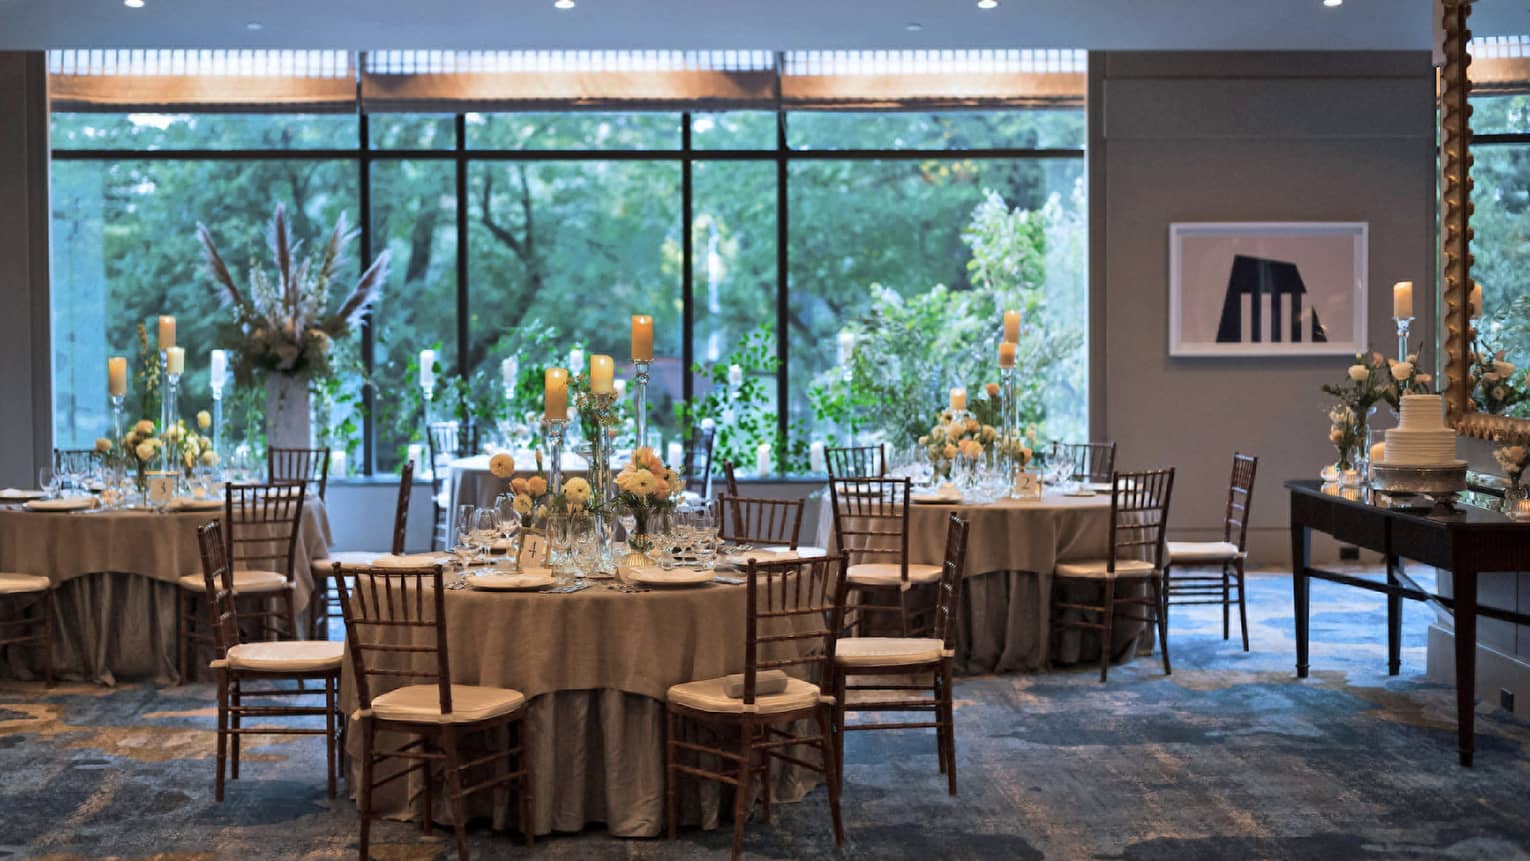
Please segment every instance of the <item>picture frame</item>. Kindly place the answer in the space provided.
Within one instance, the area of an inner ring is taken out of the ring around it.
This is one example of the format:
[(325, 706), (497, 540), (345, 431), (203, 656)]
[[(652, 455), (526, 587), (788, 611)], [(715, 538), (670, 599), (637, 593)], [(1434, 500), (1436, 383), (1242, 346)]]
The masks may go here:
[(1352, 356), (1367, 349), (1367, 302), (1368, 222), (1179, 222), (1169, 225), (1169, 354), (1174, 357)]

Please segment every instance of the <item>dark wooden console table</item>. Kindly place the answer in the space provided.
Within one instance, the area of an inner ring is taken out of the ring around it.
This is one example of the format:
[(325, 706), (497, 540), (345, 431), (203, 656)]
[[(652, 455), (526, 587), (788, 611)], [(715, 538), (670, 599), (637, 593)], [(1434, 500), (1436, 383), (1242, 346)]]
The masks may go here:
[[(1530, 626), (1530, 615), (1477, 604), (1478, 573), (1530, 571), (1530, 524), (1516, 523), (1501, 513), (1463, 503), (1447, 514), (1395, 511), (1371, 504), (1368, 491), (1304, 481), (1288, 481), (1292, 550), (1297, 672), (1299, 678), (1308, 677), (1310, 578), (1316, 578), (1386, 594), (1387, 598), (1388, 672), (1395, 675), (1399, 672), (1402, 599), (1429, 601), (1450, 610), (1454, 618), (1459, 755), (1462, 765), (1472, 765), (1474, 738), (1474, 703), (1477, 618), (1481, 616)], [(1385, 583), (1311, 567), (1310, 535), (1315, 529), (1340, 541), (1384, 554), (1388, 566)], [(1454, 593), (1450, 598), (1418, 589), (1400, 568), (1399, 559), (1413, 560), (1450, 573)]]

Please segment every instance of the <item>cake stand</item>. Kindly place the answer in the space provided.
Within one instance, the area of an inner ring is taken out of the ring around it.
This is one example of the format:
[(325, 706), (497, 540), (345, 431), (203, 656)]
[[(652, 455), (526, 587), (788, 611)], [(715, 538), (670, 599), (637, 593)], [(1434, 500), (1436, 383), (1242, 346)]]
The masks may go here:
[(1394, 499), (1401, 497), (1421, 497), (1429, 500), (1432, 508), (1452, 510), (1459, 493), (1466, 489), (1467, 462), (1459, 460), (1439, 465), (1406, 465), (1377, 462), (1372, 465), (1372, 483), (1373, 489)]

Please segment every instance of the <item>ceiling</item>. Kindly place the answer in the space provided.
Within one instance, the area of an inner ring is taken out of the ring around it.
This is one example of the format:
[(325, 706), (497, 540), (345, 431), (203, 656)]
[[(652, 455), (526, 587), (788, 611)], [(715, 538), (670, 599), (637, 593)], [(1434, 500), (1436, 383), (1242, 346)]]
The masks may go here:
[[(143, 9), (126, 8), (121, 0), (0, 0), (0, 50), (63, 47), (385, 48), (686, 49), (719, 48), (784, 49), (1050, 47), (1155, 50), (1427, 49), (1431, 43), (1432, 0), (1345, 0), (1339, 8), (1325, 8), (1320, 0), (1001, 0), (997, 9), (980, 10), (974, 0), (578, 0), (574, 10), (556, 10), (550, 0), (145, 0)], [(1478, 34), (1530, 34), (1530, 0), (1479, 0), (1471, 23)]]

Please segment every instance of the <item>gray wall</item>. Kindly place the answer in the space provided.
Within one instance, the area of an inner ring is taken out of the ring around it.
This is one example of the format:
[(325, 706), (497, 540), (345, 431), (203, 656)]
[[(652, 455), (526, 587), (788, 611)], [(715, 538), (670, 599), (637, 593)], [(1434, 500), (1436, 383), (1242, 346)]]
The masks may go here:
[(51, 452), (51, 415), (48, 268), (48, 129), (44, 54), (0, 52), (0, 306), (6, 312), (0, 315), (0, 407), (6, 419), (0, 423), (0, 486), (34, 486), (37, 465), (47, 462)]
[(1417, 284), (1415, 332), (1433, 333), (1436, 324), (1427, 286), (1435, 282), (1434, 79), (1428, 52), (1319, 54), (1105, 52), (1090, 54), (1091, 425), (1097, 438), (1116, 439), (1122, 467), (1177, 467), (1171, 534), (1185, 539), (1220, 535), (1232, 452), (1238, 449), (1261, 456), (1251, 534), (1255, 564), (1288, 564), (1286, 479), (1312, 477), (1332, 459), (1320, 385), (1343, 376), (1343, 358), (1170, 358), (1168, 354), (1168, 229), (1177, 221), (1368, 221), (1371, 344), (1389, 355), (1395, 350), (1390, 287), (1398, 280)]

